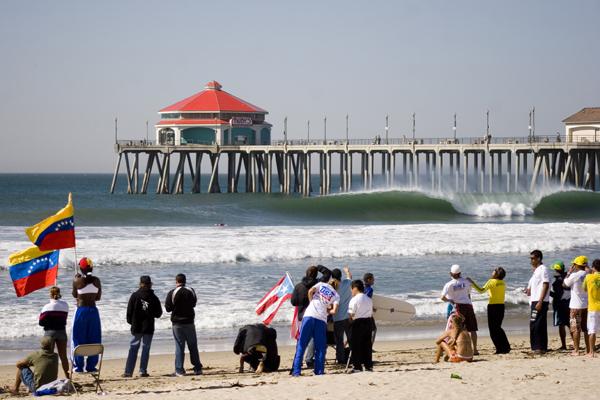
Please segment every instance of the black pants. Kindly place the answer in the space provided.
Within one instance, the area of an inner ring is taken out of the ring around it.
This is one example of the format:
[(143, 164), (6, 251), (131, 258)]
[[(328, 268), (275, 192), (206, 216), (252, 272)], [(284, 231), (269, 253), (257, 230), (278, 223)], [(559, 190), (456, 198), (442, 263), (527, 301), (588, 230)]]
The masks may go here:
[(372, 369), (373, 365), (372, 358), (372, 338), (373, 324), (371, 318), (359, 318), (351, 322), (351, 327), (350, 344), (352, 353), (351, 356), (351, 362), (355, 369), (362, 369), (363, 364), (366, 369)]
[(344, 333), (350, 342), (350, 323), (349, 318), (341, 321), (334, 321), (334, 334), (336, 349), (336, 359), (337, 363), (345, 364), (347, 360), (347, 355), (345, 350), (344, 339)]
[(511, 348), (505, 332), (502, 328), (502, 323), (504, 318), (505, 308), (505, 304), (488, 304), (487, 308), (488, 318), (488, 324), (491, 340), (493, 341), (497, 354), (504, 354), (510, 352)]
[(547, 322), (547, 314), (549, 303), (543, 301), (541, 309), (538, 313), (535, 309), (535, 307), (538, 302), (536, 301), (531, 304), (530, 325), (530, 337), (531, 349), (535, 351), (541, 351), (546, 352), (548, 345)]

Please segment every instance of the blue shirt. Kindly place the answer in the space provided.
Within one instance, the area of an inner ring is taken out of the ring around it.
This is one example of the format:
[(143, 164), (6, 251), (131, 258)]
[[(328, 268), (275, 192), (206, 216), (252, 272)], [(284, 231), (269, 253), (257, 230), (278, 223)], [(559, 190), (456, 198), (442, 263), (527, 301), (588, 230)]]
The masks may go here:
[(364, 292), (364, 294), (371, 298), (373, 297), (373, 287), (370, 285), (365, 285)]
[(338, 289), (338, 293), (340, 297), (339, 307), (337, 312), (333, 317), (333, 322), (342, 321), (348, 319), (349, 317), (348, 311), (349, 303), (352, 297), (351, 286), (351, 279), (342, 279), (339, 285)]

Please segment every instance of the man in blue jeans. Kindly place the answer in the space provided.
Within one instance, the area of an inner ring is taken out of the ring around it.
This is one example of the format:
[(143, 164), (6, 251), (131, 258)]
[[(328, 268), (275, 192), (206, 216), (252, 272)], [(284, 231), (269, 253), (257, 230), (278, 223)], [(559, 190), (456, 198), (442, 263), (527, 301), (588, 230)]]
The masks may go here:
[(152, 289), (152, 282), (149, 276), (145, 275), (140, 277), (139, 289), (131, 295), (128, 303), (127, 314), (127, 321), (131, 326), (131, 332), (133, 336), (130, 343), (130, 347), (124, 373), (121, 377), (131, 377), (134, 371), (138, 352), (141, 344), (142, 350), (139, 372), (139, 377), (148, 377), (147, 366), (148, 366), (151, 344), (155, 327), (155, 319), (162, 315), (162, 308), (159, 300)]
[[(15, 383), (9, 390), (12, 395), (18, 396), (21, 383), (23, 383), (32, 394), (41, 386), (57, 379), (58, 373), (58, 356), (54, 351), (54, 340), (48, 336), (43, 336), (41, 340), (41, 350), (30, 354), (24, 359), (20, 361), (16, 364), (17, 368)], [(33, 366), (33, 371), (29, 368)]]
[(196, 292), (191, 288), (186, 286), (186, 277), (183, 273), (176, 276), (176, 288), (170, 291), (167, 296), (165, 303), (165, 310), (171, 313), (172, 328), (176, 346), (175, 365), (175, 376), (185, 376), (185, 371), (184, 366), (185, 348), (186, 342), (190, 355), (191, 362), (193, 365), (195, 375), (202, 375), (202, 365), (199, 357), (197, 345), (197, 339), (194, 321), (195, 315), (194, 308), (197, 302)]

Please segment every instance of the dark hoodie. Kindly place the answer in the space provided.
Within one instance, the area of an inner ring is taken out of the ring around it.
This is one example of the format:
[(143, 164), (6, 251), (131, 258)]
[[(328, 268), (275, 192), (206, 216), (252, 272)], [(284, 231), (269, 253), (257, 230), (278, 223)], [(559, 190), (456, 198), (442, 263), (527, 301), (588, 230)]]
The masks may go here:
[(162, 314), (162, 305), (152, 289), (145, 288), (141, 288), (132, 294), (129, 300), (127, 311), (127, 321), (131, 326), (131, 334), (153, 334), (155, 329), (155, 318), (160, 318)]
[(310, 302), (308, 295), (309, 289), (319, 282), (329, 282), (331, 275), (331, 271), (324, 266), (318, 264), (317, 269), (322, 275), (320, 279), (307, 277), (303, 277), (301, 282), (297, 284), (294, 288), (291, 299), (291, 305), (298, 307), (298, 320), (301, 321), (303, 317), (304, 313)]

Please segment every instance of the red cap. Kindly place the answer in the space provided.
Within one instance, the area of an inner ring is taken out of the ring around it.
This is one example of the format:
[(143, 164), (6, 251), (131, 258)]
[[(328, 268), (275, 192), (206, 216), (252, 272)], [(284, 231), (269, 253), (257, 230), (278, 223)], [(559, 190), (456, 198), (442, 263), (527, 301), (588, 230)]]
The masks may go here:
[(81, 258), (79, 262), (79, 265), (82, 270), (86, 270), (94, 268), (93, 267), (93, 265), (92, 260), (86, 257), (82, 258)]

